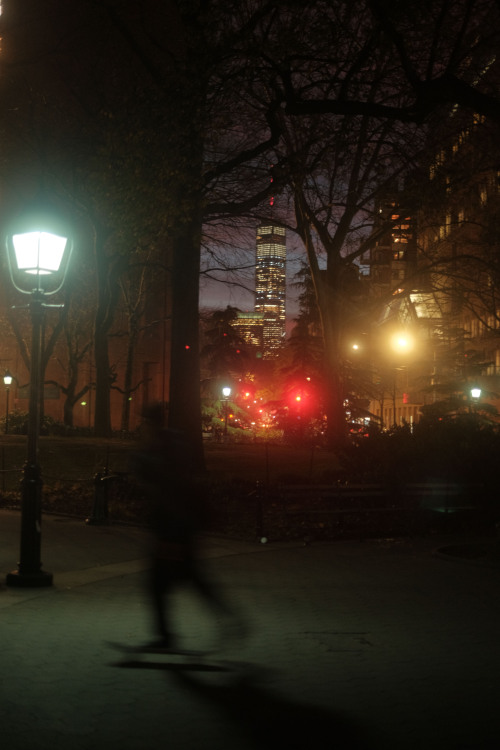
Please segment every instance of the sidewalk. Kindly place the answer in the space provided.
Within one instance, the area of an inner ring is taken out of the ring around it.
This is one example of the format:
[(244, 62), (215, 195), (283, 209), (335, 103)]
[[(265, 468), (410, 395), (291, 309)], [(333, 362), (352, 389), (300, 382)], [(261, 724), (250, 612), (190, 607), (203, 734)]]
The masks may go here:
[[(106, 642), (141, 643), (150, 636), (145, 577), (148, 564), (146, 532), (122, 526), (88, 526), (82, 521), (46, 516), (42, 530), (43, 567), (54, 574), (54, 585), (47, 589), (6, 589), (4, 573), (16, 567), (19, 541), (19, 513), (0, 510), (0, 621), (2, 633), (0, 723), (2, 746), (9, 750), (157, 750), (279, 748), (366, 748), (438, 750), (490, 748), (498, 745), (500, 650), (497, 643), (500, 630), (499, 568), (432, 554), (442, 540), (343, 542), (305, 546), (298, 544), (254, 545), (216, 538), (207, 539), (202, 551), (206, 570), (248, 620), (252, 631), (243, 644), (230, 643), (219, 653), (200, 659), (121, 655)], [(217, 626), (191, 591), (183, 591), (176, 597), (175, 622), (187, 648), (208, 648), (216, 638)]]

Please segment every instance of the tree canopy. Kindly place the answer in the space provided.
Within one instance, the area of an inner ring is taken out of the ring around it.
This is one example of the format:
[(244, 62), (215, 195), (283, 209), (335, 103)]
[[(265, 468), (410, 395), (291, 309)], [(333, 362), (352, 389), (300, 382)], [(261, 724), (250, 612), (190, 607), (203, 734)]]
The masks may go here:
[[(103, 393), (110, 372), (104, 344), (119, 262), (137, 248), (139, 238), (155, 245), (171, 270), (172, 326), (169, 423), (189, 434), (194, 456), (202, 466), (198, 313), (198, 289), (203, 236), (244, 219), (267, 215), (272, 166), (273, 193), (282, 195), (274, 213), (301, 238), (310, 264), (321, 316), (333, 398), (330, 408), (332, 431), (340, 438), (341, 410), (340, 354), (346, 302), (352, 300), (352, 268), (364, 250), (363, 239), (376, 191), (408, 171), (432, 134), (432, 123), (458, 108), (499, 121), (498, 89), (499, 5), (493, 0), (424, 1), (382, 0), (314, 0), (306, 4), (299, 0), (177, 0), (133, 2), (112, 0), (54, 1), (6, 0), (0, 27), (4, 44), (0, 63), (3, 115), (1, 127), (3, 180), (9, 179), (14, 199), (41, 175), (73, 204), (95, 232), (87, 247), (88, 256), (94, 253), (99, 287), (95, 331), (101, 333), (98, 370)], [(105, 415), (105, 397), (95, 408)], [(13, 202), (6, 199), (2, 209), (9, 211)]]

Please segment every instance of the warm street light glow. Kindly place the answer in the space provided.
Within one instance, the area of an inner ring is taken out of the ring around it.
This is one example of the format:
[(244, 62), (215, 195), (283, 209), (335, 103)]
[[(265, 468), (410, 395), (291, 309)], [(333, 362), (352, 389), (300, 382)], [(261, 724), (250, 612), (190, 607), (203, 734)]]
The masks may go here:
[(413, 339), (407, 332), (401, 333), (401, 332), (392, 336), (391, 343), (392, 348), (397, 352), (404, 353), (412, 350), (414, 344)]
[(477, 387), (472, 387), (470, 392), (473, 399), (479, 399), (481, 395), (481, 388)]

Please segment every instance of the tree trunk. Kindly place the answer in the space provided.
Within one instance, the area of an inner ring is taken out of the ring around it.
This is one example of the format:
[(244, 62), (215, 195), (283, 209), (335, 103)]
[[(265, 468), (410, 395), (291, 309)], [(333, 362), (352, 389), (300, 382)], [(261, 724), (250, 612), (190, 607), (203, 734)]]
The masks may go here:
[(136, 350), (137, 332), (137, 328), (133, 323), (129, 328), (127, 352), (124, 377), (121, 423), (121, 432), (128, 432), (130, 425), (130, 410), (132, 387), (133, 370), (134, 358)]
[(107, 238), (106, 234), (95, 227), (95, 258), (97, 278), (97, 306), (94, 331), (95, 383), (94, 435), (101, 437), (109, 437), (111, 433), (111, 419), (110, 394), (112, 380), (108, 348), (108, 335), (113, 319), (117, 296), (117, 286), (113, 277), (113, 272), (105, 252), (105, 246)]
[(75, 394), (76, 390), (78, 375), (78, 369), (74, 358), (70, 355), (68, 362), (69, 377), (65, 392), (65, 399), (63, 409), (64, 426), (71, 428), (74, 426), (74, 406), (76, 402)]
[(203, 171), (204, 131), (206, 99), (205, 79), (206, 71), (199, 68), (203, 58), (186, 56), (182, 62), (182, 76), (179, 69), (173, 79), (168, 93), (171, 105), (172, 122), (167, 138), (170, 165), (175, 181), (170, 184), (170, 198), (172, 205), (171, 247), (172, 255), (171, 273), (172, 287), (171, 349), (168, 428), (182, 431), (188, 443), (193, 470), (202, 474), (205, 468), (202, 440), (199, 334), (199, 295), (201, 242), (204, 204)]
[(325, 358), (327, 377), (326, 409), (327, 413), (327, 443), (329, 448), (333, 450), (341, 448), (344, 444), (346, 439), (346, 425), (344, 401), (344, 385), (342, 375), (341, 329), (343, 320), (342, 313), (342, 293), (339, 268), (328, 267), (326, 281), (320, 285), (319, 306), (322, 324), (326, 357)]
[(169, 407), (168, 427), (184, 432), (189, 443), (192, 463), (197, 471), (204, 471), (204, 459), (202, 443), (199, 347), (199, 286), (201, 221), (193, 217), (193, 222), (184, 227), (184, 232), (176, 237), (173, 247), (172, 290), (172, 332)]
[(320, 269), (307, 215), (306, 205), (302, 191), (298, 188), (295, 194), (295, 209), (298, 229), (305, 246), (321, 322), (324, 343), (326, 380), (325, 402), (327, 421), (327, 447), (332, 450), (338, 449), (344, 444), (346, 437), (346, 425), (344, 403), (344, 389), (341, 370), (341, 333), (343, 321), (342, 276), (342, 263), (338, 262), (332, 247), (328, 254), (327, 269), (326, 273)]
[(94, 435), (101, 437), (109, 437), (111, 433), (110, 394), (110, 387), (111, 383), (108, 351), (107, 330), (100, 326), (96, 325), (95, 336), (95, 367), (96, 373), (95, 386), (95, 405), (94, 428)]

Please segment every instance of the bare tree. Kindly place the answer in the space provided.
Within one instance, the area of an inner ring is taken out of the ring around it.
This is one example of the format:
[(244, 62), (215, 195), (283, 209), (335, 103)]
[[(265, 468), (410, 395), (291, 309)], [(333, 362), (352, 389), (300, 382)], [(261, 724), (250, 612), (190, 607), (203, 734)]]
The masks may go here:
[[(262, 65), (267, 67), (266, 90), (269, 102), (281, 98), (283, 107), (275, 113), (282, 132), (276, 155), (292, 197), (296, 222), (294, 228), (304, 242), (320, 311), (329, 384), (328, 427), (331, 446), (342, 442), (345, 425), (343, 402), (347, 394), (343, 377), (344, 338), (355, 321), (366, 326), (360, 311), (368, 312), (367, 301), (361, 302), (352, 279), (357, 263), (376, 236), (366, 228), (373, 225), (377, 192), (396, 190), (398, 182), (415, 171), (417, 163), (436, 147), (436, 140), (450, 137), (443, 127), (433, 132), (440, 117), (447, 119), (457, 104), (499, 117), (492, 72), (498, 24), (490, 25), (499, 12), (494, 3), (470, 1), (461, 3), (407, 4), (370, 2), (308, 5), (300, 19), (288, 17), (288, 31), (295, 39), (293, 45), (281, 44), (277, 34)], [(417, 213), (420, 201), (414, 197), (413, 210)]]
[[(336, 403), (331, 405), (332, 431), (340, 425), (338, 367), (341, 322), (354, 262), (362, 250), (359, 242), (376, 185), (398, 174), (418, 145), (413, 142), (430, 115), (445, 103), (466, 106), (498, 118), (498, 101), (492, 88), (475, 80), (497, 46), (498, 10), (493, 0), (426, 3), (340, 0), (336, 3), (265, 0), (180, 0), (115, 3), (110, 0), (89, 0), (76, 4), (53, 0), (49, 4), (25, 3), (16, 21), (28, 21), (33, 53), (40, 70), (31, 73), (27, 86), (42, 84), (44, 102), (61, 114), (57, 128), (60, 154), (83, 141), (75, 138), (84, 112), (92, 158), (86, 164), (94, 165), (116, 195), (121, 183), (148, 186), (142, 195), (150, 196), (152, 184), (162, 210), (154, 213), (172, 260), (172, 334), (169, 423), (189, 434), (194, 459), (203, 466), (199, 394), (198, 288), (203, 225), (249, 214), (270, 192), (269, 167), (275, 164), (278, 185), (290, 184), (297, 229), (308, 253), (320, 305)], [(98, 221), (116, 230), (125, 201), (111, 202), (101, 190)], [(124, 135), (123, 121), (129, 121), (129, 135), (110, 163), (108, 149), (96, 148), (104, 133), (116, 145)], [(105, 352), (96, 349), (102, 379), (110, 377)], [(107, 319), (104, 308), (96, 320), (96, 330), (106, 331)], [(322, 247), (327, 259), (326, 274), (322, 275), (317, 249)], [(135, 153), (139, 177), (134, 180), (132, 163), (126, 153)], [(3, 69), (14, 75), (13, 59), (4, 56)], [(107, 419), (104, 400), (98, 411)], [(158, 163), (145, 159), (149, 149)], [(39, 18), (44, 32), (32, 21)]]

